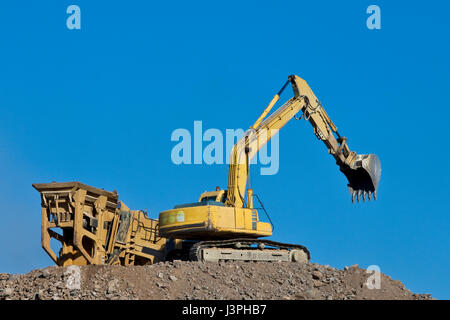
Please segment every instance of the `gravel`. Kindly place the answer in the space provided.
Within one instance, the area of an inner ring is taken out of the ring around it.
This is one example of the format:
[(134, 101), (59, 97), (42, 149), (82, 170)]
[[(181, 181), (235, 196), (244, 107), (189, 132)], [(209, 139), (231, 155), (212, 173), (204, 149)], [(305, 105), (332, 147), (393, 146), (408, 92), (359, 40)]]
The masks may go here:
[(368, 281), (374, 274), (355, 265), (341, 270), (313, 263), (302, 264), (281, 262), (227, 262), (211, 263), (184, 261), (174, 261), (145, 266), (104, 266), (60, 267), (56, 266), (34, 270), (27, 274), (12, 274), (0, 273), (0, 300), (22, 299), (31, 300), (93, 300), (176, 299), (199, 300), (210, 299), (214, 300), (247, 299), (268, 300), (275, 299), (291, 300), (296, 299), (307, 300), (316, 299), (331, 300), (380, 299), (425, 300), (434, 299), (428, 294), (416, 294), (406, 289), (402, 283), (380, 273), (379, 288)]

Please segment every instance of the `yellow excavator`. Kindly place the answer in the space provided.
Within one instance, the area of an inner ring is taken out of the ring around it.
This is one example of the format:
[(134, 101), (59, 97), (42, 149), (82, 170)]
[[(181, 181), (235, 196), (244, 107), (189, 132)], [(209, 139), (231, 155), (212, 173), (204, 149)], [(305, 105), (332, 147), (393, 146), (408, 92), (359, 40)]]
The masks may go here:
[[(159, 229), (160, 235), (169, 239), (178, 239), (191, 240), (191, 247), (185, 241), (178, 248), (180, 256), (186, 255), (189, 260), (216, 261), (220, 260), (285, 261), (307, 261), (311, 256), (304, 246), (273, 242), (257, 238), (273, 235), (270, 223), (260, 221), (258, 211), (253, 205), (253, 189), (247, 188), (247, 181), (251, 159), (287, 122), (294, 118), (298, 119), (303, 118), (311, 123), (318, 139), (324, 142), (329, 152), (335, 159), (337, 164), (348, 180), (348, 187), (353, 200), (377, 198), (377, 188), (381, 173), (380, 161), (375, 154), (359, 155), (349, 149), (346, 138), (340, 135), (336, 127), (306, 82), (298, 76), (291, 75), (260, 116), (233, 148), (230, 157), (228, 189), (202, 193), (198, 202), (176, 206), (172, 209), (159, 213)], [(268, 115), (289, 83), (292, 85), (294, 96), (272, 113)], [(301, 112), (301, 117), (295, 116)], [(260, 203), (264, 211), (264, 206)]]
[[(247, 183), (250, 172), (250, 161), (267, 142), (291, 119), (304, 119), (310, 122), (318, 139), (324, 142), (329, 152), (335, 159), (340, 170), (347, 178), (352, 201), (376, 199), (381, 172), (380, 162), (376, 154), (359, 154), (349, 149), (346, 138), (340, 134), (321, 104), (306, 82), (296, 75), (291, 75), (257, 120), (233, 147), (230, 158), (227, 190), (217, 190), (203, 193), (197, 202), (177, 205), (172, 209), (160, 213), (158, 220), (150, 219), (143, 211), (130, 211), (118, 198), (117, 193), (112, 193), (75, 182), (67, 183), (33, 184), (41, 194), (42, 220), (42, 246), (58, 265), (81, 264), (110, 264), (131, 265), (153, 263), (157, 261), (177, 259), (208, 261), (236, 260), (251, 261), (282, 261), (305, 262), (310, 260), (310, 252), (303, 245), (281, 243), (260, 238), (273, 235), (271, 223), (260, 221), (258, 209), (254, 205), (254, 196), (258, 200), (261, 210), (265, 212), (264, 206)], [(276, 110), (269, 114), (283, 92), (290, 83), (295, 95)], [(50, 238), (60, 241), (62, 247), (58, 256), (50, 247)], [(62, 234), (55, 232), (55, 228), (63, 229)]]

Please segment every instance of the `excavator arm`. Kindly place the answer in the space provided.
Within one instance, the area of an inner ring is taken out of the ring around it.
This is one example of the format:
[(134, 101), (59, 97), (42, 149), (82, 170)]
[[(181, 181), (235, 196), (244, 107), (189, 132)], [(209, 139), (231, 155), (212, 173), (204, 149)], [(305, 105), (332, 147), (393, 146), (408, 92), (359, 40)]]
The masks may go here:
[[(293, 118), (299, 119), (303, 118), (310, 122), (318, 139), (324, 142), (329, 152), (335, 159), (337, 164), (348, 180), (348, 187), (352, 197), (352, 201), (368, 198), (370, 200), (372, 196), (376, 200), (378, 184), (381, 173), (381, 166), (378, 157), (374, 154), (360, 155), (349, 149), (346, 138), (340, 135), (336, 127), (305, 80), (293, 74), (272, 100), (254, 124), (235, 145), (232, 150), (230, 157), (227, 198), (226, 205), (236, 207), (243, 207), (245, 203), (246, 188), (250, 161), (261, 148), (288, 122)], [(279, 99), (281, 94), (290, 82), (295, 95), (267, 117), (270, 111)], [(251, 207), (252, 190), (247, 191), (247, 206)], [(303, 112), (300, 117), (295, 116), (298, 112)]]

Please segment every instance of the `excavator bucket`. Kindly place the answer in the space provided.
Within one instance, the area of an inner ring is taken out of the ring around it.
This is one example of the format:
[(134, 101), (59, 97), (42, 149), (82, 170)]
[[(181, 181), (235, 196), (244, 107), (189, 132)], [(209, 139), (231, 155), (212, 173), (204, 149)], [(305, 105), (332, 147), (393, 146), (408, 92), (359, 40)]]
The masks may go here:
[(352, 195), (352, 203), (356, 198), (359, 203), (361, 197), (365, 201), (367, 196), (370, 201), (373, 195), (375, 201), (377, 198), (377, 189), (381, 174), (381, 166), (379, 158), (374, 154), (370, 154), (366, 155), (357, 155), (353, 167), (340, 168), (347, 178), (349, 182), (348, 186), (350, 194)]

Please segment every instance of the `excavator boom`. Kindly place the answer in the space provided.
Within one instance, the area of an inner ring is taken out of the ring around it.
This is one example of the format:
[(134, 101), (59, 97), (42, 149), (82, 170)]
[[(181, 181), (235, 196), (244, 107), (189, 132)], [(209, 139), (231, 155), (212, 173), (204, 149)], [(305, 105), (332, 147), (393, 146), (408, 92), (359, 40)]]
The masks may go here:
[(359, 203), (361, 195), (364, 201), (367, 195), (369, 201), (372, 195), (376, 201), (378, 184), (381, 174), (381, 165), (378, 157), (374, 154), (361, 155), (349, 149), (346, 138), (340, 135), (336, 127), (306, 82), (306, 81), (297, 76), (290, 76), (289, 80), (292, 84), (296, 99), (301, 99), (305, 102), (302, 109), (303, 115), (313, 126), (316, 136), (325, 143), (328, 148), (329, 153), (332, 154), (341, 170), (348, 179), (348, 187), (354, 201), (356, 197)]
[[(297, 76), (292, 75), (272, 100), (252, 127), (248, 130), (244, 136), (234, 147), (231, 153), (228, 184), (227, 205), (241, 207), (245, 204), (244, 200), (250, 161), (255, 154), (288, 122), (293, 118), (299, 119), (303, 118), (310, 122), (318, 139), (324, 142), (329, 152), (335, 159), (337, 164), (348, 180), (348, 187), (352, 197), (352, 201), (369, 198), (377, 198), (377, 190), (381, 172), (381, 166), (378, 157), (374, 154), (360, 155), (349, 149), (346, 138), (340, 135), (336, 127), (305, 80)], [(266, 116), (279, 99), (281, 94), (290, 82), (295, 95), (270, 115)], [(299, 117), (295, 116), (299, 112), (303, 114)]]

